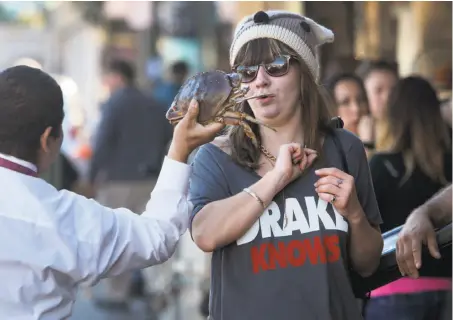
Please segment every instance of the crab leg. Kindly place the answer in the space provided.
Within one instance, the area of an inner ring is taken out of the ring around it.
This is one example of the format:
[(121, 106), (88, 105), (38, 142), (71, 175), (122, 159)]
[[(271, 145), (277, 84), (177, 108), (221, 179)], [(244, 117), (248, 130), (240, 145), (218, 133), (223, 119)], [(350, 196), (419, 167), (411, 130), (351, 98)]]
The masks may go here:
[(257, 139), (250, 126), (244, 121), (240, 121), (239, 124), (243, 128), (245, 133), (251, 140), (254, 146), (257, 148), (259, 147)]
[(242, 102), (258, 98), (264, 96), (261, 94), (257, 95), (256, 95), (248, 97), (239, 97), (239, 99), (234, 99), (234, 102), (237, 104), (242, 103)]
[(240, 97), (244, 97), (246, 93), (250, 90), (250, 87), (243, 87), (245, 88), (241, 88), (233, 89), (233, 93), (231, 97), (233, 99), (239, 98)]
[(248, 90), (243, 90), (245, 91), (239, 90), (236, 91), (235, 90), (229, 99), (229, 101), (231, 101), (233, 105), (235, 105), (239, 104), (244, 101), (245, 97), (244, 97)]
[(257, 139), (253, 131), (249, 125), (244, 121), (240, 118), (233, 116), (226, 116), (228, 117), (221, 116), (223, 117), (218, 117), (214, 120), (217, 122), (223, 123), (229, 125), (238, 125), (242, 127), (246, 136), (250, 138), (255, 147), (259, 147)]
[(224, 117), (237, 118), (235, 119), (245, 120), (267, 127), (272, 130), (276, 132), (277, 130), (266, 124), (254, 118), (247, 114), (242, 112), (230, 111), (226, 111), (223, 115)]

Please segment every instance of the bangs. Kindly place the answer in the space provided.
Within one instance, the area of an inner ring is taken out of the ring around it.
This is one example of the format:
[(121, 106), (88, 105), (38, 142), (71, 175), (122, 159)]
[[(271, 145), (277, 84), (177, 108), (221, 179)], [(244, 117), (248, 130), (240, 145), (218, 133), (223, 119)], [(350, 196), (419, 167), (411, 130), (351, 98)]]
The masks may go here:
[(256, 65), (262, 63), (267, 63), (271, 62), (278, 56), (286, 54), (291, 55), (296, 55), (294, 51), (289, 48), (288, 46), (277, 40), (268, 38), (261, 38), (250, 41), (241, 48), (238, 53), (236, 59), (234, 63), (235, 66), (239, 65), (248, 66)]

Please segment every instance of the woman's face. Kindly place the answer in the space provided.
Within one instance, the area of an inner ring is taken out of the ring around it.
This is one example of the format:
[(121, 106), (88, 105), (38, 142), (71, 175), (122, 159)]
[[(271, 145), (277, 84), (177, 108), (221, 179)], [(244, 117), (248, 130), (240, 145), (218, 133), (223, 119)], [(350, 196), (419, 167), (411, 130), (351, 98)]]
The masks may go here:
[[(301, 81), (300, 68), (298, 64), (292, 61), (285, 65), (278, 58), (272, 63), (267, 64), (266, 68), (261, 65), (257, 70), (256, 77), (251, 81), (242, 85), (251, 87), (247, 95), (249, 96), (264, 94), (268, 97), (249, 100), (248, 102), (256, 118), (271, 126), (278, 127), (287, 124), (292, 118), (297, 116), (300, 111), (300, 103)], [(277, 76), (279, 68), (287, 68), (285, 69), (280, 69), (280, 74), (282, 70), (286, 72), (285, 75)]]
[(366, 114), (367, 109), (367, 105), (366, 98), (359, 85), (353, 80), (349, 80), (345, 79), (338, 82), (334, 89), (334, 96), (337, 106), (338, 117), (339, 115), (344, 122), (345, 129), (349, 130), (356, 133), (358, 124), (362, 116)]
[(372, 117), (379, 120), (383, 118), (385, 111), (389, 95), (396, 84), (397, 79), (393, 73), (389, 71), (381, 70), (377, 70), (371, 72), (365, 80), (364, 82), (368, 97), (370, 110)]

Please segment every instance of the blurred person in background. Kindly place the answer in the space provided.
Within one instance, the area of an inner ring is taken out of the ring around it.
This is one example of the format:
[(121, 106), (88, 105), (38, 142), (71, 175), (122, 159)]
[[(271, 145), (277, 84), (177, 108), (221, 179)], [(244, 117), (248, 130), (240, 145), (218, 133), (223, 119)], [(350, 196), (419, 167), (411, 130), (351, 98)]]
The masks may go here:
[(169, 109), (172, 103), (180, 88), (186, 79), (189, 73), (189, 65), (184, 61), (177, 61), (172, 63), (169, 69), (169, 79), (162, 79), (158, 81), (154, 84), (152, 92), (153, 98), (161, 104), (165, 109), (165, 111)]
[(450, 98), (443, 102), (441, 106), (441, 110), (443, 119), (445, 122), (450, 128), (451, 131), (452, 127), (452, 99), (450, 96)]
[(327, 87), (333, 99), (336, 106), (337, 115), (344, 121), (344, 129), (348, 130), (359, 137), (368, 151), (374, 149), (374, 138), (372, 130), (369, 130), (369, 125), (372, 125), (369, 113), (369, 106), (366, 92), (362, 79), (356, 75), (351, 73), (340, 73), (331, 77), (327, 83)]
[(360, 65), (356, 72), (362, 79), (364, 83), (368, 99), (371, 118), (364, 118), (365, 123), (360, 125), (363, 135), (365, 130), (371, 131), (367, 135), (374, 137), (374, 144), (376, 149), (380, 149), (381, 139), (381, 127), (385, 125), (384, 117), (389, 95), (399, 78), (398, 74), (397, 65), (386, 61), (379, 60), (377, 61), (366, 61)]
[[(388, 105), (382, 115), (386, 125), (383, 129), (383, 140), (387, 144), (382, 146), (382, 152), (374, 154), (370, 161), (371, 172), (375, 193), (383, 220), (381, 230), (385, 232), (404, 224), (411, 212), (420, 206), (452, 180), (452, 162), (451, 139), (447, 125), (443, 122), (440, 109), (440, 102), (434, 88), (424, 78), (412, 76), (398, 81), (388, 100)], [(440, 269), (438, 278), (425, 278), (415, 279), (403, 278), (373, 291), (367, 305), (366, 320), (380, 319), (438, 319), (451, 289), (451, 278), (442, 278)]]
[[(100, 123), (96, 133), (93, 149), (93, 154), (89, 172), (90, 183), (95, 186), (98, 201), (104, 205), (113, 208), (124, 207), (136, 212), (143, 211), (150, 193), (154, 188), (172, 133), (172, 127), (165, 118), (165, 111), (154, 101), (139, 90), (135, 84), (135, 71), (130, 63), (120, 60), (115, 60), (108, 64), (104, 80), (110, 91), (110, 96), (101, 109), (102, 114)], [(115, 278), (105, 280), (107, 287), (107, 298), (97, 300), (100, 306), (111, 307), (127, 307), (126, 301), (131, 293), (139, 295), (143, 294), (144, 284), (140, 271), (136, 271), (134, 279), (131, 273), (125, 273)]]

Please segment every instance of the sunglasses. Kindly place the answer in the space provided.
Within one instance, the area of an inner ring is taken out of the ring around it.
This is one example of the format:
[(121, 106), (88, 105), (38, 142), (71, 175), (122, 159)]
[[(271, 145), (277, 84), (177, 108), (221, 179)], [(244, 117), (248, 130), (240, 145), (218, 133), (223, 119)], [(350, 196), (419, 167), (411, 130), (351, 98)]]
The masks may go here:
[(248, 83), (253, 81), (256, 77), (258, 73), (260, 65), (262, 66), (267, 74), (273, 77), (280, 77), (285, 75), (288, 73), (291, 59), (295, 59), (293, 56), (287, 55), (276, 56), (275, 60), (269, 63), (263, 63), (258, 65), (250, 66), (243, 66), (239, 65), (233, 69), (236, 73), (240, 74), (242, 79), (242, 83)]

